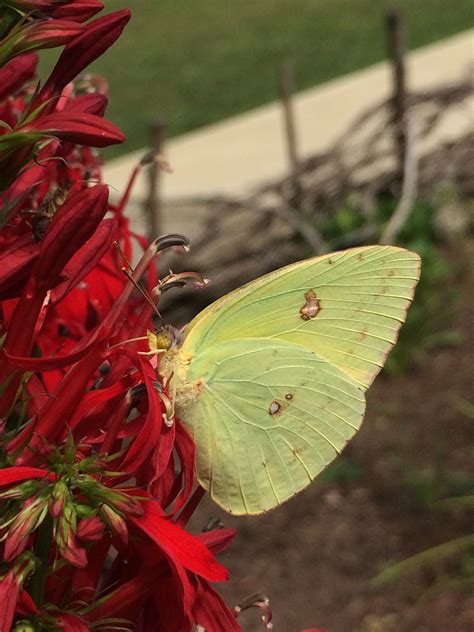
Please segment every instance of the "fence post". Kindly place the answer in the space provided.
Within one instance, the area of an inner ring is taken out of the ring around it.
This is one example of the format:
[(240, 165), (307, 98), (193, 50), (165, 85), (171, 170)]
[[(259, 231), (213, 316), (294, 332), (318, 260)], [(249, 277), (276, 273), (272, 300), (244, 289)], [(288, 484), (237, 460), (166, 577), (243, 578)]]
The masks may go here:
[(401, 11), (395, 7), (387, 11), (386, 18), (387, 44), (389, 57), (392, 65), (393, 89), (391, 100), (394, 136), (397, 155), (398, 168), (398, 172), (402, 177), (406, 156), (406, 149), (407, 137), (406, 126), (407, 98), (406, 75), (405, 59), (406, 47), (406, 26)]
[(293, 95), (295, 91), (295, 85), (293, 69), (288, 60), (282, 63), (280, 70), (280, 91), (283, 108), (284, 118), (284, 127), (290, 174), (293, 189), (292, 196), (298, 199), (300, 194), (299, 171), (299, 166), (297, 142), (297, 137), (293, 104)]
[[(148, 226), (149, 238), (154, 239), (158, 237), (161, 233), (162, 227), (160, 188), (160, 166), (158, 160), (153, 160), (150, 164), (147, 171), (148, 177), (148, 185), (147, 196), (145, 202), (145, 213)], [(151, 124), (151, 145), (153, 153), (158, 156), (163, 150), (163, 146), (165, 138), (166, 124), (163, 119), (158, 119)]]

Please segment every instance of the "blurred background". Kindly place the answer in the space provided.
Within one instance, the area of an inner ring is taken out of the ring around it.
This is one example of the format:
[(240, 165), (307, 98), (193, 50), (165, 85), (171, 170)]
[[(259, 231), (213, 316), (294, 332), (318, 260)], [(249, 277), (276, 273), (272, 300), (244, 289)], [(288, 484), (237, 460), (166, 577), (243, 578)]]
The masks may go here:
[[(193, 528), (199, 532), (213, 519), (238, 529), (237, 539), (222, 560), (231, 569), (232, 583), (221, 590), (232, 606), (253, 592), (269, 596), (276, 630), (287, 632), (315, 626), (333, 632), (472, 631), (474, 627), (474, 536), (472, 532), (474, 500), (473, 438), (473, 317), (474, 101), (472, 75), (474, 60), (474, 6), (471, 0), (399, 0), (396, 5), (368, 0), (293, 0), (223, 1), (108, 0), (110, 10), (132, 5), (133, 20), (118, 43), (93, 69), (110, 81), (109, 117), (127, 133), (127, 143), (106, 153), (105, 179), (119, 194), (140, 157), (151, 147), (168, 159), (174, 173), (164, 173), (157, 163), (143, 170), (128, 206), (134, 225), (154, 236), (163, 231), (183, 232), (193, 239), (191, 255), (162, 263), (176, 269), (196, 269), (213, 281), (207, 291), (176, 291), (162, 307), (168, 322), (181, 325), (212, 300), (248, 280), (286, 263), (332, 250), (369, 243), (394, 243), (417, 250), (423, 257), (422, 279), (399, 343), (368, 396), (368, 413), (361, 431), (336, 462), (305, 492), (262, 518), (230, 518), (206, 500), (194, 520)], [(258, 610), (242, 613), (242, 626), (249, 631), (261, 629)]]

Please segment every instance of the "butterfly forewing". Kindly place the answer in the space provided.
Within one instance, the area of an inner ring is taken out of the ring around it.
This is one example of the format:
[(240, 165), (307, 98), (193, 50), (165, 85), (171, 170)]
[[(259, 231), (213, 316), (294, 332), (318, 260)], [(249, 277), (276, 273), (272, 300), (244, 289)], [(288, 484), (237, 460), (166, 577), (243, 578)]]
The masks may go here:
[(392, 246), (371, 246), (336, 253), (296, 263), (262, 277), (231, 293), (210, 306), (189, 324), (183, 350), (193, 355), (228, 340), (253, 337), (283, 340), (305, 347), (327, 360), (351, 377), (364, 388), (368, 387), (383, 365), (387, 354), (394, 344), (412, 298), (420, 269), (419, 257), (414, 253)]

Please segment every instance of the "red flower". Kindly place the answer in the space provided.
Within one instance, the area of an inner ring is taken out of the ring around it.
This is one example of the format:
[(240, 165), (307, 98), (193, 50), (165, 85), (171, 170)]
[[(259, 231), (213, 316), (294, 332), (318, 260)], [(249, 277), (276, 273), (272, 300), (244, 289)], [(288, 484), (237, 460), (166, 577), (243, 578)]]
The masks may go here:
[(38, 257), (40, 249), (40, 245), (34, 242), (32, 233), (19, 236), (0, 252), (0, 300), (16, 297), (20, 295), (31, 270), (32, 265)]
[(131, 521), (138, 531), (148, 536), (165, 555), (186, 569), (198, 575), (203, 578), (213, 582), (224, 581), (228, 579), (227, 569), (218, 563), (204, 544), (198, 539), (173, 523), (166, 517), (156, 501), (150, 500), (143, 503), (144, 515), (139, 517), (132, 517)]
[(104, 534), (105, 528), (104, 523), (96, 516), (92, 516), (79, 521), (77, 528), (77, 536), (79, 540), (90, 541), (96, 541), (101, 539)]
[[(123, 9), (97, 19), (87, 24), (85, 31), (65, 48), (39, 96), (39, 102), (44, 102), (55, 95), (59, 95), (67, 84), (71, 81), (86, 67), (106, 51), (117, 40), (130, 18), (130, 10)], [(51, 108), (46, 106), (47, 110)]]
[(205, 628), (207, 632), (241, 632), (241, 628), (236, 619), (234, 614), (230, 611), (221, 597), (207, 582), (200, 579), (193, 609), (194, 618), (196, 623)]
[(10, 568), (0, 581), (0, 632), (10, 632), (20, 595), (21, 587), (31, 573), (35, 569), (35, 564), (30, 555), (26, 554)]
[(64, 45), (71, 41), (84, 30), (84, 27), (76, 22), (64, 20), (49, 20), (34, 20), (28, 23), (23, 26), (12, 29), (9, 35), (2, 40), (0, 44), (0, 65), (4, 65), (6, 62), (20, 54), (42, 48), (43, 49), (51, 48)]
[(102, 10), (104, 5), (99, 0), (65, 0), (67, 1), (54, 3), (49, 12), (52, 17), (82, 22), (86, 21)]
[(50, 477), (50, 473), (42, 469), (31, 467), (6, 467), (0, 470), (0, 485), (2, 488), (7, 485), (11, 485), (13, 483), (18, 483), (26, 480)]
[(38, 60), (37, 55), (33, 53), (29, 53), (17, 57), (8, 62), (3, 68), (0, 68), (0, 101), (16, 93), (19, 89), (23, 87), (24, 83), (34, 78)]
[(78, 144), (97, 147), (104, 147), (123, 142), (125, 136), (116, 126), (99, 116), (85, 112), (78, 112), (67, 110), (44, 116), (40, 116), (32, 122), (22, 126), (15, 131), (15, 135), (24, 134), (26, 138), (30, 137), (40, 140), (48, 136), (53, 136), (61, 140)]
[[(174, 235), (155, 240), (150, 246), (145, 238), (131, 231), (124, 210), (134, 178), (147, 162), (143, 160), (135, 170), (119, 205), (110, 206), (105, 185), (89, 186), (93, 180), (100, 181), (100, 162), (89, 146), (104, 146), (124, 140), (120, 131), (102, 118), (107, 104), (107, 87), (86, 78), (72, 85), (74, 78), (116, 40), (131, 15), (125, 10), (85, 23), (102, 5), (98, 0), (7, 0), (18, 20), (6, 35), (0, 60), (19, 55), (0, 69), (0, 154), (0, 204), (3, 209), (0, 219), (0, 433), (4, 463), (17, 466), (0, 468), (0, 509), (3, 513), (1, 551), (6, 572), (0, 583), (0, 632), (6, 632), (22, 620), (25, 626), (81, 632), (120, 624), (119, 617), (145, 632), (162, 629), (172, 632), (190, 632), (199, 623), (212, 632), (240, 629), (235, 617), (209, 583), (227, 580), (227, 571), (214, 557), (232, 541), (235, 531), (223, 529), (193, 537), (184, 528), (204, 492), (194, 480), (194, 443), (173, 414), (169, 393), (151, 362), (137, 352), (148, 349), (139, 339), (152, 324), (152, 309), (121, 269), (124, 259), (145, 251), (131, 275), (152, 293), (159, 279), (153, 260), (162, 248), (188, 244), (185, 238)], [(37, 93), (33, 84), (37, 56), (17, 54), (26, 48), (47, 47), (67, 43), (44, 88)], [(126, 255), (122, 258), (111, 245), (116, 240)]]
[(25, 501), (23, 510), (18, 512), (14, 520), (8, 529), (4, 550), (4, 559), (7, 561), (12, 561), (22, 553), (27, 545), (31, 534), (39, 527), (47, 515), (48, 505), (48, 498), (44, 495)]
[(25, 292), (17, 307), (7, 337), (6, 348), (11, 354), (28, 355), (32, 346), (35, 327), (47, 291), (59, 283), (65, 266), (77, 252), (93, 235), (99, 223), (107, 211), (108, 189), (101, 184), (70, 197), (53, 218), (48, 231), (42, 243), (37, 262), (31, 271)]
[(6, 3), (26, 12), (37, 11), (55, 18), (68, 19), (81, 22), (85, 21), (103, 9), (103, 4), (97, 0), (9, 0)]

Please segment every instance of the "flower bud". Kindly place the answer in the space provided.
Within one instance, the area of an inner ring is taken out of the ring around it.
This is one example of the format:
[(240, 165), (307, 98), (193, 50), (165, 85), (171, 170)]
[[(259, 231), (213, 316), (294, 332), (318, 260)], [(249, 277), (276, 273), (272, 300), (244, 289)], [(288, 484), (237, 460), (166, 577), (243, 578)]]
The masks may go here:
[(100, 540), (104, 533), (105, 528), (104, 524), (98, 516), (92, 516), (79, 521), (77, 529), (77, 536), (79, 540), (94, 541)]
[(57, 518), (63, 513), (65, 505), (67, 501), (71, 502), (71, 499), (68, 487), (64, 480), (61, 479), (55, 483), (52, 491), (51, 498), (49, 506), (49, 511), (51, 515), (55, 518)]
[(128, 530), (126, 522), (113, 508), (106, 504), (104, 504), (99, 510), (104, 519), (109, 525), (112, 530), (120, 537), (125, 544), (128, 542)]
[(24, 549), (27, 544), (29, 536), (40, 526), (47, 514), (48, 506), (48, 498), (45, 496), (41, 496), (26, 504), (23, 509), (16, 516), (8, 531), (5, 543), (4, 558), (6, 561), (10, 561), (19, 555)]

